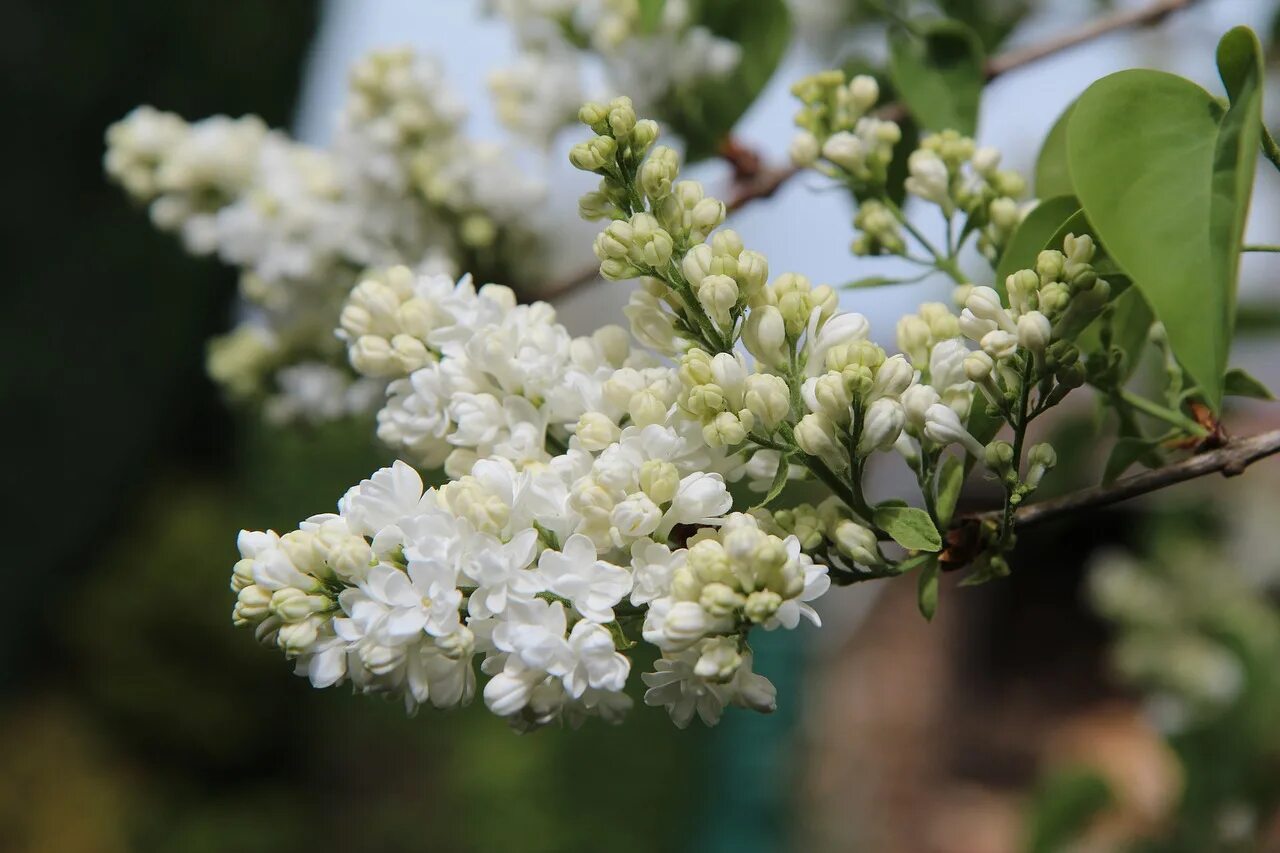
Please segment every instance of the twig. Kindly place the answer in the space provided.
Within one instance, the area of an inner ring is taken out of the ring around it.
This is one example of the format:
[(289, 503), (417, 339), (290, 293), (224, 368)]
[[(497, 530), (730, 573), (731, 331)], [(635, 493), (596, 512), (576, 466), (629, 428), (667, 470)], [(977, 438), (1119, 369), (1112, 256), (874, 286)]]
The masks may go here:
[[(1280, 429), (1249, 437), (1232, 440), (1218, 449), (1198, 454), (1181, 461), (1104, 485), (1084, 489), (1053, 499), (1020, 507), (1014, 514), (1014, 523), (1018, 528), (1082, 510), (1103, 507), (1209, 474), (1219, 472), (1228, 477), (1239, 475), (1252, 463), (1280, 452)], [(1000, 520), (1001, 510), (957, 517), (957, 523)]]
[[(1170, 14), (1193, 5), (1197, 0), (1158, 0), (1143, 8), (1115, 13), (1101, 18), (1075, 31), (993, 57), (987, 62), (985, 70), (988, 81), (1004, 74), (1113, 32), (1132, 27), (1156, 24)], [(762, 166), (752, 172), (739, 176), (734, 182), (726, 206), (727, 212), (733, 212), (754, 201), (771, 197), (789, 180), (801, 171), (793, 166)], [(549, 301), (557, 299), (599, 279), (598, 266), (592, 266), (545, 287), (537, 294), (538, 298)], [(899, 103), (891, 103), (876, 112), (885, 119), (900, 119), (906, 115), (905, 107)]]
[(1186, 9), (1199, 0), (1158, 0), (1144, 7), (1115, 13), (1099, 18), (1077, 30), (1043, 42), (1007, 52), (992, 58), (987, 65), (987, 73), (989, 78), (1031, 63), (1113, 32), (1132, 27), (1157, 24), (1170, 14)]

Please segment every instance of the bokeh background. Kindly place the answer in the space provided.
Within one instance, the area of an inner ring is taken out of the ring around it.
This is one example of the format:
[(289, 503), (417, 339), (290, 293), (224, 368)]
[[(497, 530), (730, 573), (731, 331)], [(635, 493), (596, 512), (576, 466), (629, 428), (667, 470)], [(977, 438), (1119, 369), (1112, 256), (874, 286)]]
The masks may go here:
[[(1280, 470), (1263, 465), (1232, 484), (1193, 484), (1154, 500), (1027, 533), (1009, 580), (975, 589), (944, 588), (940, 616), (931, 626), (916, 616), (910, 581), (829, 596), (825, 630), (761, 643), (758, 666), (779, 685), (779, 712), (769, 717), (730, 713), (719, 729), (676, 731), (661, 712), (639, 708), (626, 724), (516, 736), (480, 708), (407, 718), (398, 705), (307, 687), (272, 653), (230, 628), (227, 580), (239, 527), (289, 528), (385, 461), (365, 422), (280, 432), (224, 405), (203, 373), (204, 340), (226, 328), (233, 313), (234, 272), (187, 256), (101, 177), (102, 130), (140, 102), (187, 115), (256, 113), (314, 143), (326, 141), (349, 63), (370, 48), (408, 42), (438, 54), (473, 109), (472, 131), (498, 134), (483, 97), (485, 74), (512, 53), (509, 35), (471, 0), (228, 0), (219, 4), (18, 0), (0, 12), (6, 42), (0, 69), (8, 131), (0, 137), (10, 198), (1, 215), (10, 269), (0, 346), (0, 406), (5, 432), (2, 583), (10, 606), (0, 624), (0, 850), (27, 853), (139, 851), (770, 851), (777, 850), (996, 851), (1029, 849), (1280, 850), (1280, 621), (1276, 609)], [(984, 100), (981, 141), (1002, 147), (1011, 166), (1029, 170), (1042, 136), (1068, 101), (1093, 79), (1125, 66), (1165, 67), (1213, 86), (1212, 46), (1227, 27), (1246, 22), (1272, 41), (1276, 4), (1267, 0), (1206, 0), (1151, 29), (1121, 33), (997, 81)], [(732, 222), (774, 265), (833, 282), (850, 278), (848, 201), (802, 178)], [(781, 162), (790, 133), (789, 82), (814, 69), (878, 50), (877, 24), (867, 4), (796, 0), (842, 24), (804, 29), (738, 135), (772, 162)], [(991, 50), (1033, 42), (1130, 3), (952, 1), (940, 5), (978, 26)], [(1247, 258), (1240, 365), (1278, 386), (1276, 261)], [(543, 216), (564, 241), (552, 258), (561, 271), (589, 263), (591, 226), (573, 224), (582, 178), (562, 163), (567, 135), (541, 161), (553, 185)], [(578, 291), (557, 306), (573, 332), (588, 330), (626, 301), (622, 284)], [(901, 312), (946, 291), (921, 285), (849, 300), (886, 331)], [(1280, 243), (1280, 180), (1261, 168), (1250, 237)], [(1055, 425), (1060, 455), (1092, 447), (1097, 430), (1087, 406)], [(1241, 434), (1278, 424), (1272, 409), (1237, 406), (1227, 419)], [(1084, 468), (1054, 477), (1063, 490), (1097, 476)], [(728, 167), (709, 163), (698, 174), (715, 187)]]

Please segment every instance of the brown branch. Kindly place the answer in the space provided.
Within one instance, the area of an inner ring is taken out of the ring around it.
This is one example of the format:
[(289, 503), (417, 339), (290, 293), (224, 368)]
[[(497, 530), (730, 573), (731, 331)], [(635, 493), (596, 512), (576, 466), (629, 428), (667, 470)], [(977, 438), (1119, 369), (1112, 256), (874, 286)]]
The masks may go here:
[[(1147, 6), (1104, 16), (1077, 30), (1031, 45), (992, 57), (986, 62), (985, 71), (988, 81), (1012, 71), (1114, 32), (1133, 27), (1154, 25), (1173, 13), (1189, 7), (1199, 0), (1157, 0)], [(764, 165), (743, 171), (735, 163), (735, 170), (739, 175), (732, 185), (726, 209), (731, 213), (755, 201), (771, 197), (788, 181), (802, 170), (789, 165), (772, 167)], [(598, 266), (592, 266), (548, 286), (537, 294), (541, 300), (554, 300), (598, 279)], [(902, 103), (889, 103), (876, 112), (885, 119), (899, 120), (907, 114)]]
[[(1209, 474), (1219, 472), (1228, 477), (1239, 475), (1251, 464), (1280, 452), (1280, 429), (1245, 438), (1234, 439), (1218, 449), (1198, 454), (1181, 461), (1107, 484), (1081, 490), (1053, 499), (1027, 505), (1016, 510), (1014, 518), (1016, 526), (1025, 526), (1083, 510), (1100, 508)], [(1001, 510), (961, 516), (957, 522), (999, 521)]]

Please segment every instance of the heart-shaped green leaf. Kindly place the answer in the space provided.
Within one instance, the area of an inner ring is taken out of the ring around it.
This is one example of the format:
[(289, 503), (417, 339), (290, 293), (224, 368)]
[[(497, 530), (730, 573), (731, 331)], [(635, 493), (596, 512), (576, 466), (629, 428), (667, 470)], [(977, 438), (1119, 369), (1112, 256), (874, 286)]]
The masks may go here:
[(1162, 72), (1139, 70), (1119, 72), (1094, 83), (1074, 105), (1067, 131), (1068, 166), (1076, 191), (1091, 222), (1111, 256), (1128, 273), (1166, 329), (1173, 350), (1214, 409), (1219, 408), (1233, 326), (1238, 260), (1260, 133), (1260, 65), (1252, 32), (1238, 28), (1224, 37), (1219, 50), (1219, 66), (1234, 103), (1226, 113), (1210, 94), (1187, 80)]

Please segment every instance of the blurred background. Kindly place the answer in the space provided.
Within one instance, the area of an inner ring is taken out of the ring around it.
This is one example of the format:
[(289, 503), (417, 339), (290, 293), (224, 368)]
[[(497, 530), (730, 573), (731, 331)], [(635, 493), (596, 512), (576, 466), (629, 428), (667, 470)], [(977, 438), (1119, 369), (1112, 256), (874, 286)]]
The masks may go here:
[[(828, 595), (823, 631), (765, 638), (756, 665), (779, 686), (779, 712), (767, 718), (731, 712), (718, 729), (676, 731), (661, 711), (639, 707), (625, 724), (517, 736), (481, 708), (406, 718), (400, 705), (310, 687), (230, 623), (227, 581), (240, 527), (288, 529), (387, 460), (365, 421), (279, 431), (225, 405), (203, 373), (205, 339), (226, 329), (234, 312), (234, 271), (188, 256), (102, 177), (103, 129), (141, 102), (189, 116), (255, 113), (315, 144), (327, 140), (351, 62), (371, 48), (408, 43), (439, 55), (452, 83), (472, 106), (471, 132), (497, 135), (484, 93), (486, 74), (513, 52), (510, 35), (472, 0), (230, 0), (217, 4), (18, 1), (0, 13), (7, 35), (1, 78), (10, 130), (1, 138), (12, 200), (3, 213), (13, 300), (0, 321), (0, 408), (8, 437), (3, 495), (6, 550), (0, 576), (14, 606), (0, 622), (0, 851), (60, 853), (135, 851), (733, 851), (1280, 850), (1280, 555), (1273, 528), (1280, 509), (1280, 465), (1259, 465), (1237, 481), (1186, 484), (1155, 499), (1027, 532), (1010, 579), (970, 590), (947, 587), (933, 625), (917, 617), (911, 580)], [(1007, 165), (1029, 172), (1040, 141), (1064, 106), (1092, 80), (1120, 67), (1166, 67), (1216, 89), (1212, 45), (1230, 25), (1250, 23), (1272, 47), (1280, 23), (1271, 0), (1206, 0), (1150, 29), (1126, 30), (998, 80), (985, 96), (980, 140), (1005, 150)], [(790, 82), (809, 71), (884, 50), (877, 5), (839, 0), (794, 0), (798, 34), (771, 84), (739, 126), (740, 141), (780, 164), (790, 136)], [(731, 222), (777, 271), (800, 269), (818, 281), (850, 279), (848, 200), (801, 178)], [(1132, 4), (1046, 0), (937, 3), (979, 30), (991, 52), (1034, 42)], [(1275, 388), (1280, 382), (1275, 255), (1245, 260), (1243, 338), (1235, 361)], [(589, 264), (591, 225), (577, 223), (574, 199), (587, 184), (563, 162), (567, 133), (545, 155), (552, 190), (543, 215), (564, 243), (551, 253), (553, 273)], [(575, 334), (616, 316), (627, 287), (602, 284), (577, 291), (556, 305)], [(849, 302), (887, 334), (898, 314), (947, 291), (927, 285), (852, 294)], [(1280, 180), (1261, 168), (1249, 237), (1280, 243)], [(1054, 425), (1060, 455), (1097, 439), (1088, 405)], [(1232, 409), (1225, 420), (1240, 435), (1279, 425), (1266, 405)], [(1061, 490), (1098, 480), (1097, 468), (1054, 474)], [(713, 187), (728, 180), (728, 166), (712, 161), (696, 172)]]

